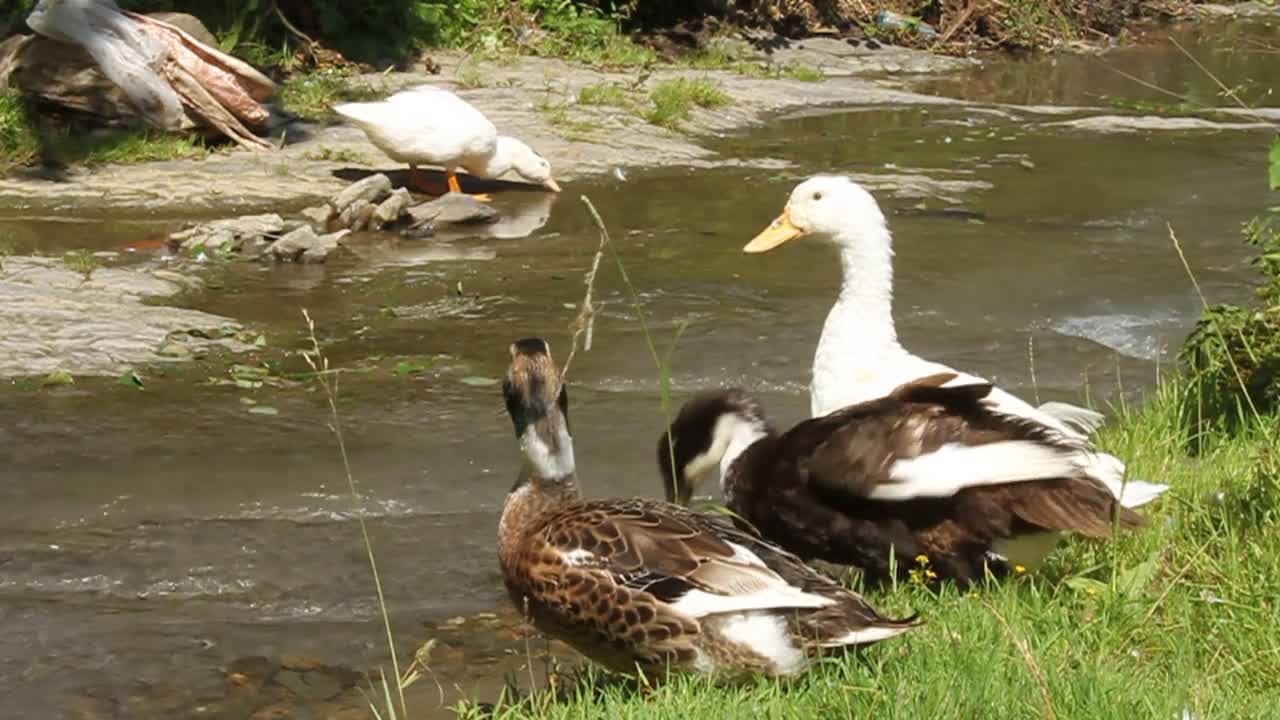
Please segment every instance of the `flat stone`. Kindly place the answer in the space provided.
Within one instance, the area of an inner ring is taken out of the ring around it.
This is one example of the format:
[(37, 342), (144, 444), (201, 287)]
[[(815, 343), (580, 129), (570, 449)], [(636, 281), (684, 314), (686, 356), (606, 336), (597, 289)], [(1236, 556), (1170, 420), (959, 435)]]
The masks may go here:
[(14, 256), (5, 258), (0, 269), (0, 327), (0, 376), (46, 375), (59, 369), (75, 375), (112, 376), (146, 363), (189, 359), (197, 354), (193, 351), (215, 345), (234, 350), (250, 350), (250, 345), (227, 338), (207, 340), (195, 336), (221, 337), (226, 329), (238, 327), (233, 319), (207, 313), (153, 304), (154, 299), (167, 297), (200, 285), (198, 280), (190, 277), (175, 282), (172, 271), (147, 267), (96, 267), (86, 279), (83, 273), (69, 269), (60, 258)]
[(433, 200), (408, 208), (408, 212), (413, 226), (419, 226), (425, 223), (431, 223), (437, 226), (448, 224), (468, 224), (494, 222), (498, 217), (497, 211), (488, 204), (461, 193), (448, 193)]
[(359, 200), (371, 204), (379, 202), (391, 192), (392, 185), (390, 180), (386, 175), (378, 173), (364, 178), (350, 185), (337, 194), (329, 202), (340, 216)]
[(304, 252), (316, 245), (319, 240), (318, 234), (309, 226), (304, 226), (282, 236), (268, 248), (266, 255), (280, 261), (292, 262), (297, 261)]
[(277, 236), (286, 230), (286, 222), (277, 213), (261, 214), (205, 222), (169, 235), (169, 246), (188, 254), (196, 251), (202, 247), (207, 250), (238, 250), (247, 243), (262, 242), (269, 236)]
[(1045, 123), (1046, 126), (1066, 127), (1098, 133), (1117, 133), (1151, 131), (1207, 131), (1264, 129), (1269, 130), (1273, 126), (1264, 122), (1219, 122), (1193, 117), (1128, 116), (1112, 115), (1105, 115), (1077, 119)]

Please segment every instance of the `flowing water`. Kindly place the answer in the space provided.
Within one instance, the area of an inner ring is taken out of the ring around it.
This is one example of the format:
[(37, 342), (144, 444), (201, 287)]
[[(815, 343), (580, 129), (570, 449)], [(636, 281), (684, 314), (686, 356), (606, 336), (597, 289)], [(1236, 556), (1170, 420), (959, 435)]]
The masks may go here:
[[(579, 184), (558, 198), (536, 195), (497, 199), (512, 226), (505, 235), (411, 244), (370, 237), (354, 254), (322, 266), (209, 265), (200, 270), (210, 286), (183, 304), (236, 318), (264, 334), (263, 359), (283, 359), (262, 387), (227, 384), (228, 362), (214, 359), (144, 372), (145, 391), (107, 380), (36, 390), (8, 386), (0, 403), (0, 507), (0, 675), (6, 685), (0, 716), (243, 717), (266, 697), (261, 666), (294, 656), (272, 682), (315, 700), (335, 694), (304, 671), (318, 664), (360, 669), (385, 661), (385, 639), (356, 517), (367, 519), (402, 650), (432, 634), (448, 638), (438, 669), (445, 685), (493, 695), (516, 635), (508, 629), (449, 632), (448, 617), (505, 607), (493, 551), (497, 515), (518, 463), (497, 387), (512, 339), (543, 334), (561, 360), (597, 236), (577, 195), (588, 193), (606, 219), (660, 351), (684, 328), (672, 358), (676, 400), (705, 386), (734, 383), (756, 391), (783, 425), (804, 416), (809, 361), (839, 279), (834, 250), (815, 240), (800, 241), (760, 257), (739, 249), (780, 210), (794, 181), (810, 173), (834, 171), (950, 182), (921, 196), (878, 190), (896, 236), (899, 334), (917, 352), (995, 379), (1013, 391), (1046, 399), (1105, 401), (1152, 383), (1194, 321), (1200, 305), (1168, 236), (1171, 224), (1210, 301), (1245, 301), (1255, 280), (1238, 226), (1269, 202), (1264, 182), (1265, 131), (1093, 133), (1052, 125), (1059, 117), (908, 107), (796, 116), (720, 142), (728, 154), (790, 161), (787, 171), (634, 172), (630, 180)], [(606, 257), (598, 282), (594, 346), (576, 357), (571, 372), (573, 415), (584, 488), (591, 494), (658, 494), (653, 450), (661, 427), (657, 371), (616, 266)], [(985, 102), (1136, 105), (1160, 98), (1106, 68), (1119, 68), (1218, 105), (1193, 63), (1158, 44), (1091, 58), (996, 62), (967, 76), (929, 80), (929, 91)], [(112, 262), (170, 263), (145, 242), (171, 228), (144, 222), (81, 223), (66, 220), (0, 220), (20, 251), (109, 250), (144, 241)], [(307, 346), (301, 308), (309, 309), (331, 363), (343, 368), (339, 404), (351, 468), (368, 497), (353, 506), (320, 388), (287, 378), (306, 367), (286, 352)], [(1209, 51), (1191, 30), (1182, 39), (1231, 85), (1254, 79), (1250, 99), (1269, 106), (1277, 66), (1263, 55)], [(1233, 34), (1236, 48), (1276, 38), (1268, 25)]]

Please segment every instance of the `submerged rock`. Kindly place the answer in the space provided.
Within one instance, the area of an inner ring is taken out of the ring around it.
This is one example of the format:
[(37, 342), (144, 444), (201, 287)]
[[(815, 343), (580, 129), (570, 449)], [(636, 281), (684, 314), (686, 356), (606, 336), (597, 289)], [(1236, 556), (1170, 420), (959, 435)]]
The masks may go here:
[(282, 237), (270, 246), (263, 256), (286, 262), (323, 263), (331, 253), (337, 249), (352, 231), (346, 229), (337, 232), (320, 235), (309, 225), (303, 225)]
[(285, 231), (288, 226), (282, 217), (274, 214), (252, 215), (202, 223), (169, 235), (170, 247), (189, 256), (202, 250), (226, 253), (237, 252), (247, 244), (265, 244)]
[(248, 350), (252, 347), (231, 337), (239, 328), (233, 319), (193, 310), (153, 305), (150, 301), (201, 286), (199, 280), (170, 271), (146, 267), (70, 269), (61, 258), (33, 257), (7, 257), (0, 268), (0, 335), (0, 376), (46, 375), (59, 370), (74, 375), (114, 376), (140, 364), (192, 358), (213, 344), (233, 350)]

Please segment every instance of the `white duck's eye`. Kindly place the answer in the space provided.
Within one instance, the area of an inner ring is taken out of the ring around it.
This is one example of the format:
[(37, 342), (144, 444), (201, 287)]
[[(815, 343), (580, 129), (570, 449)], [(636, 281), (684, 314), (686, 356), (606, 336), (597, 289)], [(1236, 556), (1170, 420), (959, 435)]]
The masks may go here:
[(823, 195), (822, 192), (818, 191), (820, 192), (814, 192), (812, 196), (813, 201), (818, 201), (822, 199)]

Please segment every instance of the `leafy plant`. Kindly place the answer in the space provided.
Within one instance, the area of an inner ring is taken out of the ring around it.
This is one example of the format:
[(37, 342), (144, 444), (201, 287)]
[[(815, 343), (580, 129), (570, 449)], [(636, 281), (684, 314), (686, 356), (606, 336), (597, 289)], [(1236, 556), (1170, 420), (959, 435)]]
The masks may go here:
[(673, 129), (678, 128), (681, 123), (688, 118), (694, 107), (713, 108), (729, 104), (732, 99), (713, 81), (706, 78), (688, 78), (682, 77), (664, 81), (655, 87), (650, 96), (653, 106), (645, 116), (648, 121), (656, 125)]
[[(1261, 249), (1253, 264), (1262, 272), (1263, 284), (1257, 289), (1258, 305), (1254, 307), (1220, 304), (1206, 308), (1180, 351), (1180, 357), (1187, 365), (1197, 400), (1196, 406), (1188, 409), (1192, 424), (1201, 426), (1236, 425), (1250, 414), (1274, 412), (1280, 405), (1280, 224), (1280, 212), (1273, 208), (1268, 214), (1256, 217), (1244, 225), (1242, 232), (1245, 242)], [(1275, 189), (1280, 175), (1280, 142), (1279, 138), (1270, 150), (1270, 185)]]
[(29, 164), (38, 156), (39, 150), (38, 138), (24, 99), (21, 93), (15, 89), (0, 88), (0, 175), (12, 169)]

